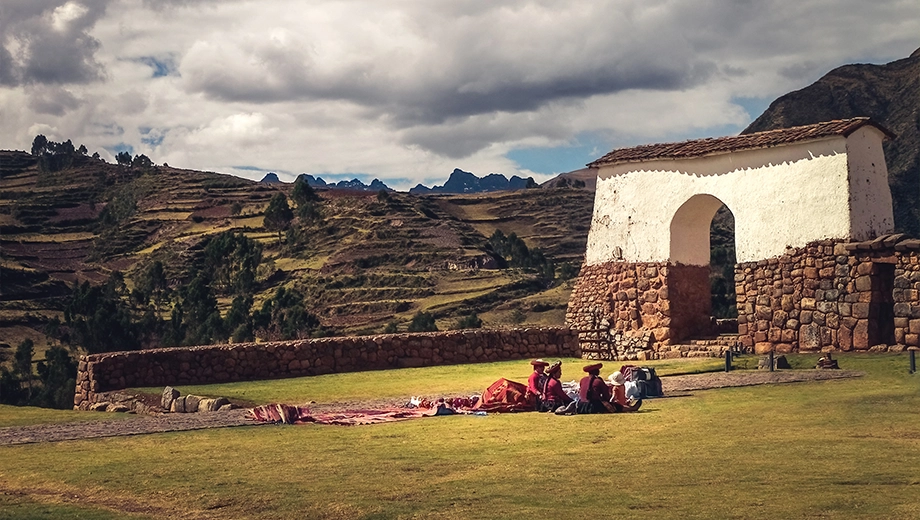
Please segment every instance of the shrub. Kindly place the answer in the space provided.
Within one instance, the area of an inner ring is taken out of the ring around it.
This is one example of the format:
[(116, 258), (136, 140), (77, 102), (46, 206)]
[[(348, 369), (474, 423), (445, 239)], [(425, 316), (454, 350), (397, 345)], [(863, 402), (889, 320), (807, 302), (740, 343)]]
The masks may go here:
[(420, 311), (414, 315), (408, 327), (408, 332), (426, 332), (437, 331), (438, 329), (435, 323), (434, 316), (423, 311)]
[(482, 321), (475, 312), (471, 314), (466, 316), (465, 316), (458, 320), (455, 326), (455, 330), (463, 329), (480, 328), (482, 327)]

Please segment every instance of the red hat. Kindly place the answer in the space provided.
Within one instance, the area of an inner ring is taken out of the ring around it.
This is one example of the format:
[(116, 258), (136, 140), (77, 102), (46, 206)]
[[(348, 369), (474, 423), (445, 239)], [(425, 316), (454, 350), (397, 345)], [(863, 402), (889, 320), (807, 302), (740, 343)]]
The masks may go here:
[(544, 361), (541, 359), (535, 359), (530, 362), (531, 366), (538, 367), (545, 367), (549, 366), (549, 363)]
[(583, 371), (589, 373), (593, 371), (599, 371), (603, 367), (603, 363), (596, 363), (594, 364), (588, 365), (583, 367)]

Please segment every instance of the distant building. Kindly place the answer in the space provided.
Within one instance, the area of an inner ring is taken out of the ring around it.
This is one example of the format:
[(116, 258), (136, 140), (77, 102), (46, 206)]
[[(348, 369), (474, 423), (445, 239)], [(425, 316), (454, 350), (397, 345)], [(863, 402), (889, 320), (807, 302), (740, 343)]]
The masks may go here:
[(893, 134), (867, 118), (854, 118), (746, 135), (617, 149), (587, 166), (597, 169), (597, 191), (584, 265), (570, 302), (566, 320), (574, 329), (606, 333), (614, 344), (612, 356), (633, 358), (641, 351), (643, 356), (675, 357), (689, 352), (678, 345), (687, 340), (711, 336), (716, 332), (710, 313), (710, 223), (723, 203), (734, 214), (739, 343), (757, 351), (777, 350), (866, 349), (877, 344), (918, 344), (920, 273), (917, 263), (919, 243), (893, 234), (892, 204), (882, 143)]

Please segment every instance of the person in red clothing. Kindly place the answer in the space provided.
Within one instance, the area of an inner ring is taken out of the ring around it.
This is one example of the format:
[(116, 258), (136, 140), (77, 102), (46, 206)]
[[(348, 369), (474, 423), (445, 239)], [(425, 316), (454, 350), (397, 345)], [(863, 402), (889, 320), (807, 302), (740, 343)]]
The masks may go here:
[(606, 413), (610, 411), (609, 404), (610, 406), (611, 393), (610, 389), (604, 381), (599, 375), (602, 363), (591, 364), (582, 368), (588, 375), (583, 378), (580, 382), (579, 391), (579, 400), (577, 408), (579, 414)]
[(612, 397), (609, 402), (613, 407), (615, 412), (630, 412), (637, 411), (641, 406), (642, 400), (631, 401), (627, 399), (625, 389), (625, 378), (619, 370), (608, 376), (612, 386)]
[(561, 360), (551, 364), (547, 370), (547, 377), (544, 383), (542, 391), (542, 402), (541, 411), (549, 411), (558, 412), (561, 408), (562, 414), (573, 401), (563, 390), (560, 380), (562, 372), (561, 365)]
[(529, 363), (533, 366), (533, 370), (528, 379), (528, 385), (527, 390), (528, 396), (533, 396), (535, 399), (535, 409), (541, 410), (542, 390), (545, 380), (548, 376), (545, 372), (546, 367), (550, 364), (540, 359), (535, 359)]

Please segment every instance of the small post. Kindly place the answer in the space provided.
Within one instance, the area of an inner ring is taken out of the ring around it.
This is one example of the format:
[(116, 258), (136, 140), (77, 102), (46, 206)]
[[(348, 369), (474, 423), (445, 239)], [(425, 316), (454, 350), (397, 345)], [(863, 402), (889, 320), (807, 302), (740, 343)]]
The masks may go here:
[(770, 372), (773, 372), (775, 368), (774, 351), (771, 349), (769, 353), (769, 368)]
[(725, 372), (730, 372), (732, 368), (732, 353), (730, 349), (725, 351)]
[(909, 373), (912, 374), (916, 373), (916, 349), (909, 349)]

